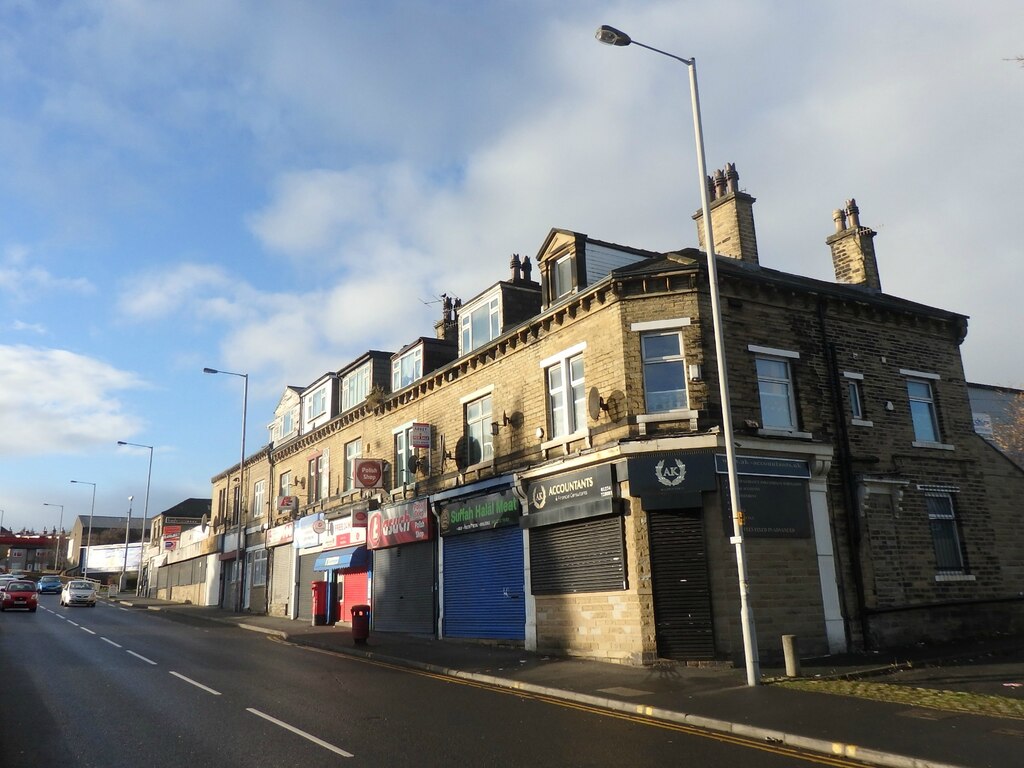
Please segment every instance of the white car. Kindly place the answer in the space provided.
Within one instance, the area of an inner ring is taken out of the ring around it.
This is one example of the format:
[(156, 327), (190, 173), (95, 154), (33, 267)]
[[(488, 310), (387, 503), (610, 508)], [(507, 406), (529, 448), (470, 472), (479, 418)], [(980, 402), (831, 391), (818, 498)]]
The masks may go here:
[(97, 600), (97, 595), (95, 586), (92, 582), (83, 580), (73, 580), (66, 583), (61, 591), (60, 602), (60, 606), (83, 605), (87, 605), (91, 607), (95, 607)]

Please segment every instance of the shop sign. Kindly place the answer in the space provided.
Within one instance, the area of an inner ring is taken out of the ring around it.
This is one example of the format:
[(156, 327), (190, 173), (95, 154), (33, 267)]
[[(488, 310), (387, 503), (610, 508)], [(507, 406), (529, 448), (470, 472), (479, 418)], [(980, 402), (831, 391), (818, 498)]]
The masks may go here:
[(301, 549), (315, 547), (321, 545), (321, 532), (323, 529), (323, 513), (317, 513), (299, 519), (295, 524), (293, 535), (293, 543), (295, 547)]
[(379, 459), (353, 459), (353, 483), (356, 488), (378, 488), (383, 487), (383, 478), (384, 474), (383, 465), (383, 460)]
[[(760, 538), (807, 538), (811, 536), (809, 493), (807, 480), (811, 475), (806, 461), (767, 457), (737, 457), (737, 472), (744, 536)], [(721, 473), (723, 525), (726, 535), (732, 536), (733, 529), (731, 496), (727, 476)], [(720, 473), (726, 472), (726, 456), (718, 456)]]
[(645, 509), (702, 507), (701, 491), (714, 491), (717, 487), (715, 456), (710, 453), (690, 453), (676, 452), (664, 454), (651, 454), (630, 458), (627, 465), (630, 493), (634, 496), (641, 498)]
[(366, 527), (356, 527), (351, 516), (345, 517), (331, 521), (331, 526), (330, 533), (333, 538), (333, 544), (328, 544), (333, 548), (340, 548), (364, 543), (366, 540)]
[(410, 443), (412, 448), (431, 448), (431, 424), (427, 423), (413, 423), (410, 432)]
[(294, 523), (290, 521), (289, 522), (269, 529), (266, 535), (266, 546), (271, 547), (289, 543), (293, 541), (294, 533)]
[(548, 512), (559, 508), (578, 505), (613, 497), (614, 489), (611, 464), (604, 464), (598, 466), (550, 477), (540, 478), (530, 482), (527, 488), (528, 506), (528, 513)]
[(450, 535), (470, 532), (483, 529), (492, 529), (517, 524), (521, 513), (521, 505), (510, 489), (503, 491), (449, 502), (444, 505), (439, 517), (440, 535)]
[(165, 517), (163, 521), (164, 529), (166, 530), (168, 526), (179, 526), (179, 529), (197, 526), (202, 524), (202, 518), (198, 517)]
[(278, 512), (293, 512), (297, 510), (299, 505), (299, 500), (298, 496), (290, 495), (277, 496), (277, 508)]
[(431, 515), (426, 498), (369, 511), (367, 538), (367, 548), (373, 550), (404, 544), (427, 541), (433, 537), (433, 528), (430, 524)]

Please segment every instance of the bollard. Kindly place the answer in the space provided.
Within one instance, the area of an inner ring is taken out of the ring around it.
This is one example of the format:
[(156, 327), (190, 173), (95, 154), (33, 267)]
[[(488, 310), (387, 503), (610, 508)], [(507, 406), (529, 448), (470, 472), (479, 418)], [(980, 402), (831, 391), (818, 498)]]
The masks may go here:
[(800, 677), (800, 660), (797, 639), (797, 635), (788, 634), (782, 636), (782, 641), (785, 660), (786, 677)]

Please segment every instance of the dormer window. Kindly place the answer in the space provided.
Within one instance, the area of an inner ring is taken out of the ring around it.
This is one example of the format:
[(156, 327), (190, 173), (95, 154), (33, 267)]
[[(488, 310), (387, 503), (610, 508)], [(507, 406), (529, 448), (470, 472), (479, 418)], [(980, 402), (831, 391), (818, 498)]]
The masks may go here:
[(496, 338), (500, 333), (499, 296), (494, 296), (479, 304), (461, 309), (459, 313), (461, 354), (466, 354)]
[(327, 408), (327, 392), (326, 387), (322, 387), (311, 394), (307, 400), (306, 411), (307, 420), (312, 420), (324, 414)]
[(367, 363), (351, 373), (344, 376), (342, 380), (341, 410), (346, 411), (358, 405), (364, 401), (369, 393), (371, 373), (370, 364)]
[(555, 263), (552, 271), (553, 283), (553, 299), (559, 299), (571, 293), (574, 287), (573, 282), (573, 275), (574, 267), (573, 254), (571, 253), (558, 259)]
[(422, 376), (422, 348), (418, 347), (395, 359), (392, 363), (392, 390), (396, 391), (411, 384)]
[(295, 427), (294, 424), (294, 416), (292, 411), (288, 411), (283, 415), (281, 425), (281, 438), (285, 437), (292, 433)]

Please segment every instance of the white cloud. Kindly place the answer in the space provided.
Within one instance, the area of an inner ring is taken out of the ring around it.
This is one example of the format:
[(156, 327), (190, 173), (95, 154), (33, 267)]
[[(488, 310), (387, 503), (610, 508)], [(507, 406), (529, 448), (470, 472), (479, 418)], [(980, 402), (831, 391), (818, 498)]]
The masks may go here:
[(135, 374), (117, 369), (96, 359), (65, 350), (3, 345), (0, 349), (0, 412), (5, 428), (0, 433), (0, 455), (22, 457), (33, 455), (81, 453), (97, 445), (108, 444), (136, 431), (139, 425), (137, 418), (123, 412), (115, 393), (146, 386)]

